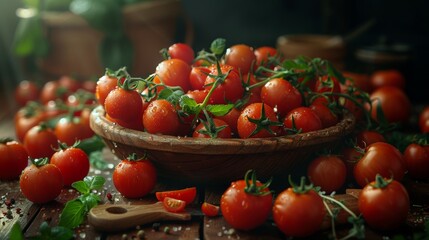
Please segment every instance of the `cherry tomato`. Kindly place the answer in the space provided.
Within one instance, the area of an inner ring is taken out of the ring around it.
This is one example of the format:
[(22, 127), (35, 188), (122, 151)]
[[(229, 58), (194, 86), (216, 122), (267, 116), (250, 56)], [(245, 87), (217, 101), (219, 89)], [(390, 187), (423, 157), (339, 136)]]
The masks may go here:
[(100, 105), (104, 107), (105, 103), (105, 100), (108, 94), (118, 86), (118, 79), (115, 77), (104, 74), (97, 82), (97, 83), (95, 91), (95, 96), (98, 101)]
[(192, 64), (195, 57), (195, 54), (193, 49), (188, 44), (184, 43), (174, 43), (173, 45), (169, 46), (168, 51), (168, 53), (172, 59), (180, 59), (182, 60), (190, 65)]
[(423, 145), (415, 143), (410, 143), (405, 149), (403, 154), (406, 165), (408, 170), (407, 174), (413, 178), (418, 179), (429, 179), (429, 145)]
[(222, 195), (220, 205), (221, 211), (226, 222), (232, 227), (239, 230), (250, 230), (260, 226), (266, 221), (271, 212), (273, 196), (268, 187), (256, 180), (256, 177), (251, 177), (252, 180), (249, 179), (251, 171), (248, 171), (244, 179), (233, 182), (231, 184)]
[(236, 108), (232, 108), (228, 113), (222, 116), (218, 116), (217, 118), (222, 120), (226, 122), (229, 126), (233, 134), (236, 135), (238, 134), (237, 126), (237, 122), (241, 112)]
[(345, 163), (338, 156), (332, 155), (322, 155), (312, 160), (307, 169), (307, 174), (309, 178), (315, 186), (319, 186), (324, 191), (329, 194), (340, 189), (344, 184), (346, 180), (347, 169)]
[(155, 195), (158, 201), (162, 201), (167, 197), (176, 199), (181, 200), (188, 204), (192, 203), (195, 199), (197, 192), (196, 187), (190, 187), (186, 188), (173, 190), (161, 191), (156, 192)]
[[(213, 125), (212, 125), (207, 122), (202, 122), (197, 125), (194, 130), (192, 135), (193, 137), (204, 138), (231, 138), (231, 129), (227, 123), (221, 119), (213, 118)], [(219, 130), (217, 129), (220, 128), (223, 127), (223, 129)]]
[(420, 132), (424, 133), (428, 133), (429, 131), (429, 106), (425, 106), (421, 112), (420, 112), (418, 117), (418, 121)]
[(354, 176), (357, 183), (362, 187), (363, 187), (368, 183), (375, 180), (376, 175), (379, 174), (384, 177), (388, 178), (392, 177), (396, 180), (401, 181), (405, 173), (405, 161), (400, 151), (394, 146), (388, 143), (382, 142), (377, 142), (370, 145), (365, 149), (365, 153), (357, 163), (354, 169)]
[(368, 74), (355, 72), (345, 71), (342, 72), (343, 75), (346, 79), (345, 86), (351, 86), (356, 87), (365, 92), (371, 92), (370, 77)]
[(158, 99), (151, 102), (146, 109), (143, 114), (143, 124), (146, 131), (153, 134), (178, 135), (181, 126), (179, 118), (177, 112), (175, 108), (171, 103), (164, 99)]
[(268, 105), (276, 109), (281, 119), (290, 111), (295, 108), (302, 106), (302, 96), (300, 92), (288, 81), (284, 79), (280, 78), (274, 78), (269, 81), (262, 87), (261, 92), (261, 100)]
[(46, 119), (45, 116), (46, 116), (43, 112), (43, 107), (39, 105), (36, 104), (35, 106), (31, 105), (31, 106), (28, 105), (20, 109), (15, 113), (14, 120), (15, 134), (17, 138), (17, 140), (23, 142), (25, 135), (29, 129), (30, 130), (33, 127), (37, 125), (41, 122)]
[(22, 173), (20, 177), (20, 188), (23, 195), (29, 200), (34, 203), (46, 203), (55, 199), (60, 194), (63, 187), (63, 178), (60, 170), (54, 165), (47, 162), (49, 162), (48, 158), (43, 158), (41, 159), (36, 159), (32, 160), (33, 163), (25, 168)]
[(177, 213), (179, 212), (183, 212), (186, 206), (186, 202), (185, 201), (169, 197), (165, 197), (163, 200), (163, 205), (165, 209), (169, 212)]
[(31, 128), (25, 135), (23, 143), (28, 153), (31, 158), (43, 158), (45, 157), (50, 158), (55, 152), (55, 150), (58, 146), (58, 139), (53, 130), (49, 128), (44, 124), (42, 123)]
[(314, 101), (313, 101), (309, 107), (311, 109), (318, 115), (322, 123), (322, 128), (327, 128), (335, 125), (339, 122), (339, 118), (337, 114), (329, 107), (329, 104), (326, 98), (318, 98)]
[(410, 101), (408, 97), (403, 90), (396, 87), (390, 86), (385, 86), (377, 88), (370, 96), (371, 104), (371, 114), (372, 118), (379, 121), (379, 116), (377, 116), (377, 107), (380, 106), (386, 119), (390, 123), (403, 123), (409, 120), (410, 115), (411, 111), (411, 105)]
[(405, 79), (402, 73), (399, 71), (395, 69), (387, 69), (383, 70), (378, 70), (374, 72), (370, 75), (370, 84), (373, 91), (380, 87), (385, 86), (392, 86), (397, 87), (403, 90), (405, 89)]
[[(323, 94), (332, 94), (341, 93), (341, 87), (339, 82), (337, 78), (330, 76), (325, 76), (318, 77), (315, 83), (314, 90), (315, 92)], [(339, 97), (337, 96), (330, 96), (330, 99), (337, 101)]]
[(88, 156), (82, 149), (76, 148), (72, 146), (68, 147), (68, 146), (64, 144), (60, 144), (60, 149), (52, 155), (51, 160), (50, 158), (50, 163), (58, 167), (62, 174), (63, 178), (63, 182), (65, 186), (71, 186), (71, 184), (77, 181), (83, 180), (88, 174), (90, 168), (90, 164)]
[(323, 128), (322, 122), (317, 114), (311, 108), (307, 107), (299, 107), (290, 111), (286, 116), (283, 123), (284, 123), (285, 128), (299, 131), (302, 133), (319, 130)]
[(384, 179), (379, 175), (377, 175), (376, 180), (366, 185), (360, 194), (358, 200), (358, 206), (359, 210), (367, 224), (374, 229), (386, 231), (387, 230), (392, 230), (396, 229), (405, 223), (410, 209), (409, 195), (403, 185), (399, 182), (395, 180), (388, 180)]
[(89, 126), (87, 122), (83, 122), (81, 117), (71, 117), (67, 116), (59, 119), (55, 127), (54, 132), (60, 142), (63, 142), (70, 146), (74, 144), (75, 142), (84, 140), (94, 136), (95, 133), (93, 131)]
[(356, 145), (361, 148), (364, 149), (373, 143), (378, 142), (386, 142), (386, 140), (384, 136), (379, 132), (374, 130), (362, 130), (361, 132), (360, 130), (356, 136)]
[(277, 55), (277, 49), (274, 48), (270, 46), (263, 46), (256, 48), (254, 51), (254, 53), (256, 57), (256, 66), (264, 66), (273, 70), (274, 66), (272, 63), (271, 64), (269, 58), (272, 57), (276, 57)]
[[(276, 136), (280, 134), (281, 129), (278, 123), (277, 117), (272, 107), (266, 104), (262, 103), (253, 103), (244, 108), (241, 113), (237, 121), (237, 130), (240, 138), (254, 138)], [(254, 123), (255, 120), (259, 123)]]
[[(232, 66), (228, 65), (220, 65), (221, 74), (227, 74), (226, 78), (219, 82), (219, 83), (213, 91), (209, 101), (211, 105), (212, 104), (217, 104), (234, 103), (238, 100), (242, 98), (244, 93), (244, 88), (240, 76), (236, 70)], [(213, 68), (210, 73), (207, 77), (204, 84), (204, 89), (210, 91), (217, 79), (214, 77), (219, 75), (217, 68)]]
[(9, 180), (18, 179), (19, 176), (28, 164), (28, 154), (24, 146), (20, 143), (11, 139), (0, 139), (0, 166), (2, 166), (0, 169), (0, 180)]
[(66, 87), (61, 85), (58, 81), (47, 81), (43, 86), (41, 90), (40, 96), (40, 100), (42, 104), (46, 104), (50, 101), (59, 99), (63, 100), (67, 100), (66, 99), (69, 94), (69, 90)]
[(142, 118), (143, 110), (143, 103), (142, 99), (140, 95), (137, 91), (129, 89), (125, 89), (121, 87), (118, 87), (110, 92), (107, 96), (105, 100), (105, 110), (107, 114), (111, 117), (115, 119), (121, 120), (125, 122), (132, 122), (137, 121)]
[(116, 188), (124, 197), (131, 198), (139, 198), (144, 196), (151, 192), (156, 184), (157, 180), (157, 172), (155, 167), (149, 160), (145, 159), (137, 159), (134, 157), (129, 157), (129, 158), (121, 160), (121, 162), (115, 167), (112, 178), (114, 184)]
[(97, 86), (97, 82), (92, 80), (85, 80), (84, 82), (83, 80), (81, 87), (82, 89), (91, 93), (95, 94)]
[(75, 92), (81, 88), (81, 86), (80, 82), (73, 78), (69, 76), (65, 75), (63, 76), (61, 76), (58, 80), (59, 85), (67, 89), (68, 91), (68, 93), (73, 93)]
[(251, 67), (256, 64), (256, 56), (252, 47), (249, 46), (244, 44), (238, 44), (230, 47), (226, 50), (225, 57), (225, 64), (232, 66), (238, 70), (242, 75), (244, 75), (251, 71)]
[(204, 215), (208, 217), (214, 217), (218, 215), (219, 213), (220, 207), (209, 203), (208, 202), (204, 202), (201, 206), (201, 210)]
[(39, 86), (34, 82), (26, 80), (22, 81), (21, 81), (15, 89), (14, 95), (15, 99), (19, 106), (24, 106), (30, 101), (38, 101), (40, 92)]
[(290, 187), (278, 194), (274, 202), (272, 213), (273, 215), (273, 219), (279, 229), (286, 235), (292, 237), (306, 237), (311, 235), (320, 229), (321, 226), (326, 214), (326, 210), (322, 199), (316, 191), (312, 189), (311, 190), (301, 191), (293, 187)]
[(180, 86), (184, 93), (191, 89), (190, 79), (191, 66), (183, 60), (179, 59), (168, 59), (161, 62), (157, 65), (155, 73), (156, 73), (158, 80), (154, 81), (155, 82), (159, 81), (159, 82), (164, 84), (168, 86)]
[(191, 87), (194, 90), (200, 90), (204, 89), (204, 84), (207, 77), (211, 70), (207, 67), (192, 67), (192, 69), (190, 73), (189, 79)]

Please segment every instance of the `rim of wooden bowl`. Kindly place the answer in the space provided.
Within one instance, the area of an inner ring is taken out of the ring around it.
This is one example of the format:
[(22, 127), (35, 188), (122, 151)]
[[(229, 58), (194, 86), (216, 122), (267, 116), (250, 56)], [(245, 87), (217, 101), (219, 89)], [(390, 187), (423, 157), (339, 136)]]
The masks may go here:
[(327, 128), (312, 132), (277, 137), (241, 139), (237, 138), (225, 139), (210, 139), (173, 136), (147, 133), (147, 132), (130, 129), (123, 127), (111, 122), (105, 118), (105, 112), (102, 106), (98, 106), (92, 112), (90, 118), (90, 127), (99, 136), (110, 141), (149, 150), (154, 150), (177, 153), (192, 153), (216, 155), (260, 153), (276, 151), (282, 151), (299, 148), (299, 147), (315, 145), (334, 141), (352, 132), (355, 125), (355, 119), (352, 113), (345, 113), (340, 121), (337, 125)]

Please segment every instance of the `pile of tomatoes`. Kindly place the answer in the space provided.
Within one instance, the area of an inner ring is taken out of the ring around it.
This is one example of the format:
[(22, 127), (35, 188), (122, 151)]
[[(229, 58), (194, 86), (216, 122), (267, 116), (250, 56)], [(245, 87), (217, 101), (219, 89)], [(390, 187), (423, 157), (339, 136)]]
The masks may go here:
[(25, 197), (36, 203), (44, 203), (54, 199), (59, 195), (63, 186), (70, 186), (73, 182), (81, 180), (88, 174), (90, 168), (89, 153), (83, 146), (83, 142), (91, 140), (95, 135), (89, 125), (89, 116), (92, 110), (96, 106), (95, 91), (96, 81), (81, 82), (69, 76), (64, 76), (58, 79), (46, 82), (41, 87), (34, 82), (28, 81), (22, 81), (15, 90), (15, 99), (20, 108), (15, 114), (14, 121), (16, 140), (10, 138), (0, 139), (0, 162), (5, 166), (0, 169), (0, 180), (20, 179), (20, 188)]

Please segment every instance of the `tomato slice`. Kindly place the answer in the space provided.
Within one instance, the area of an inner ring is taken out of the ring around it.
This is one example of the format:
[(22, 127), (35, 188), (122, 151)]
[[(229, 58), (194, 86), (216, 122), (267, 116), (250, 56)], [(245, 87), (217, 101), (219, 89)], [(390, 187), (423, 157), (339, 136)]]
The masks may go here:
[(165, 191), (156, 192), (155, 194), (158, 201), (162, 201), (167, 197), (173, 198), (184, 201), (188, 204), (193, 202), (196, 196), (196, 187), (190, 187), (182, 189)]
[(165, 197), (163, 200), (163, 205), (166, 210), (170, 212), (176, 213), (184, 211), (186, 204), (186, 202), (185, 201), (169, 197)]
[(205, 202), (201, 205), (201, 210), (205, 216), (212, 217), (217, 216), (219, 212), (219, 208), (221, 207)]

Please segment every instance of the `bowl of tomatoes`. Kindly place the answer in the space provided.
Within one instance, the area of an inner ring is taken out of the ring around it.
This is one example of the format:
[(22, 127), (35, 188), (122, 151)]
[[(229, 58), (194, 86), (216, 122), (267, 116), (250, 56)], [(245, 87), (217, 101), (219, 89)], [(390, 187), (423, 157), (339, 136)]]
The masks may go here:
[(358, 99), (341, 92), (340, 83), (346, 80), (327, 60), (302, 58), (291, 60), (284, 60), (273, 48), (265, 47), (254, 49), (244, 44), (233, 45), (227, 49), (224, 41), (217, 39), (211, 44), (210, 52), (200, 51), (196, 57), (189, 46), (173, 44), (168, 50), (166, 59), (159, 63), (154, 73), (145, 78), (133, 77), (124, 69), (106, 72), (97, 83), (96, 95), (100, 106), (93, 110), (90, 119), (90, 126), (97, 135), (101, 136), (114, 154), (122, 159), (132, 154), (152, 160), (157, 169), (160, 177), (201, 184), (227, 184), (242, 177), (249, 170), (254, 170), (262, 180), (277, 176), (286, 177), (298, 167), (305, 167), (310, 155), (321, 150), (332, 149), (355, 128), (356, 113), (350, 105), (364, 105)]
[(325, 148), (333, 148), (339, 144), (345, 136), (353, 131), (355, 123), (354, 116), (349, 113), (345, 114), (339, 123), (331, 127), (312, 132), (276, 137), (243, 139), (237, 138), (224, 139), (220, 138), (211, 139), (203, 138), (173, 136), (149, 133), (124, 127), (112, 122), (106, 117), (104, 109), (100, 106), (93, 110), (90, 119), (90, 126), (96, 134), (101, 136), (114, 155), (121, 159), (125, 158), (134, 153), (142, 157), (146, 157), (154, 163), (161, 178), (170, 179), (175, 179), (180, 181), (211, 185), (222, 184), (227, 184), (234, 180), (242, 178), (248, 169), (254, 169), (262, 180), (277, 176), (286, 176), (299, 166), (306, 163), (306, 159), (312, 154)]

